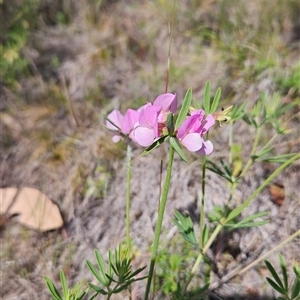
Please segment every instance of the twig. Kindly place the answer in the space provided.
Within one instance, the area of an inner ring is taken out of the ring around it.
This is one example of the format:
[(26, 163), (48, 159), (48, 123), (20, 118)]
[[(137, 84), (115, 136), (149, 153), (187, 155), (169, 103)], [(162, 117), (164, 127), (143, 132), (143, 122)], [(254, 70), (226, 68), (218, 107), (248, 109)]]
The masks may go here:
[(70, 99), (66, 83), (65, 78), (63, 74), (61, 74), (60, 77), (61, 87), (64, 95), (67, 101), (68, 107), (70, 114), (72, 117), (72, 121), (73, 125), (77, 126), (77, 128), (80, 128), (80, 122), (75, 113), (73, 105), (71, 99)]

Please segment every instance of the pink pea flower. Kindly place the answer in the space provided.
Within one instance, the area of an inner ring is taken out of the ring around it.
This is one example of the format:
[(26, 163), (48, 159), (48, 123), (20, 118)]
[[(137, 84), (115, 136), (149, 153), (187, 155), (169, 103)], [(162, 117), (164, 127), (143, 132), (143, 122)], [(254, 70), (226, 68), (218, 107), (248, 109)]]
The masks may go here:
[(154, 100), (153, 105), (156, 105), (161, 106), (163, 112), (170, 112), (175, 113), (177, 109), (177, 95), (175, 94), (169, 93), (165, 93), (160, 95)]
[(155, 139), (159, 137), (158, 123), (158, 119), (159, 113), (160, 113), (162, 108), (159, 106), (153, 105), (149, 103), (147, 103), (147, 104), (140, 108), (139, 113), (138, 123), (134, 129), (132, 137), (135, 142), (144, 147), (148, 147), (149, 146), (153, 143)]
[(210, 114), (205, 117), (205, 112), (202, 110), (195, 110), (184, 120), (182, 124), (179, 128), (177, 133), (177, 137), (186, 148), (191, 152), (195, 152), (200, 155), (209, 155), (213, 150), (213, 145), (210, 140), (205, 141), (204, 136), (208, 131), (215, 123), (215, 119)]
[[(108, 129), (115, 131), (121, 132), (122, 134), (131, 136), (132, 132), (133, 129), (138, 120), (139, 115), (138, 111), (132, 109), (128, 109), (123, 117), (120, 111), (116, 110), (114, 110), (106, 117), (113, 122), (116, 126), (115, 126), (111, 123), (108, 121), (106, 121), (106, 125)], [(118, 133), (118, 134), (114, 135), (112, 139), (115, 143), (119, 142), (122, 138), (122, 135)]]
[(134, 129), (132, 137), (135, 142), (144, 147), (148, 147), (158, 138), (163, 135), (166, 131), (166, 127), (165, 122), (169, 113), (174, 113), (177, 108), (177, 98), (176, 94), (166, 93), (158, 96), (152, 104), (148, 103), (139, 109), (139, 117), (138, 122)]

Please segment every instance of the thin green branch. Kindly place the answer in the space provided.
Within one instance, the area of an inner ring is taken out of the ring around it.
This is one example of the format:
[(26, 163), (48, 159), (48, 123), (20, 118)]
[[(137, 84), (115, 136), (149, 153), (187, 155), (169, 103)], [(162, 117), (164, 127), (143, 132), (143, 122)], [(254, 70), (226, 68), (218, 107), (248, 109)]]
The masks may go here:
[(169, 190), (171, 178), (172, 168), (174, 156), (174, 149), (170, 144), (169, 153), (169, 157), (167, 170), (162, 196), (158, 213), (158, 218), (155, 230), (155, 235), (153, 245), (152, 247), (151, 260), (149, 272), (146, 289), (144, 300), (148, 300), (151, 284), (151, 283), (154, 271), (155, 262), (157, 255), (162, 225), (164, 213), (166, 205)]
[(131, 185), (130, 183), (131, 179), (131, 163), (132, 151), (131, 142), (129, 142), (127, 146), (127, 168), (126, 179), (127, 183), (126, 188), (126, 239), (127, 249), (130, 249), (131, 242), (130, 237), (130, 207), (131, 189), (130, 191)]
[(203, 237), (202, 239), (204, 224), (204, 220), (205, 214), (204, 210), (205, 202), (205, 193), (206, 167), (206, 156), (203, 157), (202, 176), (202, 189), (201, 198), (200, 219), (199, 223), (200, 233), (200, 242), (199, 240), (200, 245), (200, 249), (204, 248), (203, 247)]

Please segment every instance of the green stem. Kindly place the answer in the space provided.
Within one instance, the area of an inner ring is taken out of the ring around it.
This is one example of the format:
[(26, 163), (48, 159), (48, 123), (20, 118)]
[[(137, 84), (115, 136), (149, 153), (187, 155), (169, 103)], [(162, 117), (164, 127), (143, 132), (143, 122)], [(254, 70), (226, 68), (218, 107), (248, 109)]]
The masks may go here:
[(253, 162), (252, 156), (255, 154), (258, 144), (261, 133), (261, 127), (258, 127), (256, 131), (256, 134), (255, 139), (253, 143), (253, 147), (252, 148), (249, 159), (242, 172), (240, 175), (240, 178), (243, 178), (254, 161)]
[(227, 204), (232, 200), (233, 196), (234, 195), (239, 183), (241, 180), (245, 175), (246, 174), (253, 163), (254, 161), (252, 157), (255, 154), (258, 144), (261, 133), (261, 127), (258, 127), (256, 131), (256, 135), (255, 138), (248, 162), (247, 163), (243, 169), (239, 177), (239, 180), (234, 182), (231, 186), (229, 199), (228, 200)]
[[(281, 172), (287, 167), (295, 161), (300, 158), (300, 154), (295, 154), (294, 156), (282, 164), (267, 178), (264, 181), (248, 198), (239, 208), (240, 212), (242, 212), (258, 194), (268, 185), (269, 185), (272, 180)], [(231, 220), (233, 218), (227, 218), (224, 223), (225, 224)]]
[(172, 169), (174, 154), (174, 149), (170, 144), (169, 154), (169, 158), (167, 170), (162, 196), (160, 203), (158, 214), (158, 218), (155, 230), (155, 235), (153, 245), (152, 247), (151, 260), (149, 272), (146, 289), (145, 295), (144, 299), (147, 300), (149, 295), (151, 284), (152, 279), (154, 271), (155, 261), (156, 260), (159, 243), (163, 219), (165, 209), (170, 185)]
[(126, 239), (127, 249), (131, 248), (130, 247), (131, 242), (130, 239), (130, 192), (131, 184), (130, 186), (131, 176), (131, 163), (132, 151), (131, 142), (129, 142), (127, 146), (127, 168), (126, 179), (127, 183), (126, 190)]
[[(291, 158), (281, 165), (262, 183), (248, 198), (240, 207), (242, 212), (259, 193), (281, 172), (295, 161), (300, 158), (300, 154), (296, 154)], [(203, 257), (214, 241), (225, 224), (231, 220), (231, 219), (228, 218), (225, 220), (220, 224), (218, 224), (214, 231), (198, 256), (196, 261), (191, 271), (191, 274), (189, 278), (185, 287), (184, 291), (186, 290), (192, 278), (197, 270), (199, 265), (203, 258)], [(294, 234), (284, 242), (284, 244), (288, 242), (295, 237), (300, 234), (300, 231), (298, 231)], [(247, 270), (254, 265), (253, 264), (253, 263), (247, 267)], [(278, 248), (276, 246), (276, 248), (271, 251), (273, 251)], [(280, 247), (282, 246), (281, 244)]]
[(202, 183), (201, 181), (202, 187), (201, 201), (200, 216), (199, 228), (200, 230), (200, 249), (204, 248), (203, 247), (203, 236), (204, 218), (204, 214), (205, 196), (205, 190), (206, 164), (206, 158), (204, 155), (203, 159), (202, 174)]
[(185, 293), (187, 289), (187, 288), (195, 274), (198, 269), (199, 265), (202, 261), (205, 254), (223, 227), (224, 226), (220, 224), (219, 223), (210, 237), (202, 251), (203, 252), (200, 252), (192, 269), (188, 279), (184, 287), (183, 288), (183, 293)]
[(229, 136), (228, 140), (229, 148), (229, 156), (228, 161), (229, 159), (229, 163), (231, 166), (233, 159), (232, 149), (233, 143), (233, 121), (231, 121), (229, 125)]

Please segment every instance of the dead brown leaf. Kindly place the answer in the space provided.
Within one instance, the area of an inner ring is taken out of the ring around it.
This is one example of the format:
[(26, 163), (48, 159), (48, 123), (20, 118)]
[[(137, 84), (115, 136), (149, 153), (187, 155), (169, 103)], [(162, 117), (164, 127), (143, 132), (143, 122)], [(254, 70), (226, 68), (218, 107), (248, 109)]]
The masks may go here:
[(51, 201), (47, 196), (40, 191), (33, 188), (26, 187), (24, 188), (4, 188), (0, 189), (0, 213), (5, 214), (11, 216), (17, 216), (17, 221), (22, 224), (28, 227), (36, 230), (45, 231), (51, 230), (59, 228), (63, 226), (63, 220), (60, 213), (58, 206)]

